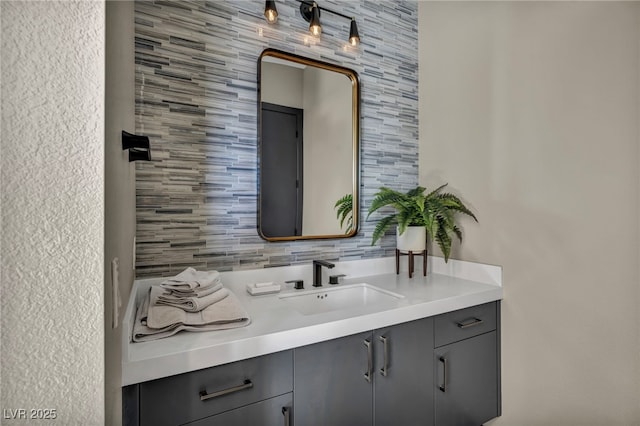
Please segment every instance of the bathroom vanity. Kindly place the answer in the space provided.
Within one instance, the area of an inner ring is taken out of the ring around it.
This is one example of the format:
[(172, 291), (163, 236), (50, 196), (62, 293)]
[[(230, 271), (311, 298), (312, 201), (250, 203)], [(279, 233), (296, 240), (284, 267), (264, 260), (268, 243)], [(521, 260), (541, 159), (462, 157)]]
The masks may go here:
[[(123, 353), (123, 418), (126, 425), (432, 425), (479, 425), (500, 414), (500, 329), (501, 271), (499, 267), (451, 260), (447, 265), (439, 259), (430, 259), (430, 272), (427, 277), (393, 273), (394, 260), (390, 258), (338, 263), (334, 271), (348, 275), (344, 283), (316, 288), (310, 285), (310, 265), (265, 270), (224, 273), (224, 285), (236, 294), (252, 317), (252, 323), (245, 328), (201, 333), (183, 332), (169, 338), (143, 343), (131, 343), (131, 328), (136, 305), (149, 286), (163, 281), (159, 279), (137, 281), (124, 320)], [(300, 290), (286, 289), (279, 294), (251, 296), (244, 290), (247, 283), (266, 280), (275, 281), (305, 279), (306, 289)], [(325, 310), (297, 302), (311, 296), (321, 305), (332, 298), (350, 297), (355, 292), (366, 302), (356, 303), (349, 309), (336, 304)], [(377, 291), (390, 297), (377, 298)]]

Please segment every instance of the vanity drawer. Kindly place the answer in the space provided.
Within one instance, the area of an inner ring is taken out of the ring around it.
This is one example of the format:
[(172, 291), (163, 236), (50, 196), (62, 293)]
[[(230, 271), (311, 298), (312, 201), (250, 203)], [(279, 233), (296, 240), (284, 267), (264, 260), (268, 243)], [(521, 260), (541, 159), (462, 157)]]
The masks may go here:
[(290, 420), (293, 401), (293, 392), (255, 403), (190, 423), (184, 426), (245, 426), (249, 425), (270, 426), (279, 426), (292, 424)]
[(497, 321), (497, 302), (491, 302), (489, 303), (475, 306), (443, 314), (435, 317), (434, 326), (435, 348), (478, 335), (495, 330)]
[(293, 361), (292, 350), (276, 353), (170, 377), (147, 382), (140, 384), (140, 426), (178, 425), (211, 416), (219, 413), (293, 391)]

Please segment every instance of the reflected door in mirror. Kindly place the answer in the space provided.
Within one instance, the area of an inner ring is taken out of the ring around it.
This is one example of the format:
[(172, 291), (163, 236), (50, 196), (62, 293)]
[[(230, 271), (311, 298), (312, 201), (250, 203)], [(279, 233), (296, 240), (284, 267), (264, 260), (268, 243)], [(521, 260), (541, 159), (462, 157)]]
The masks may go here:
[(261, 110), (263, 119), (262, 136), (262, 143), (263, 149), (261, 167), (262, 180), (270, 183), (261, 188), (261, 228), (264, 235), (270, 237), (279, 237), (298, 236), (302, 235), (303, 203), (302, 167), (303, 168), (302, 136), (303, 110), (295, 108), (291, 108), (263, 102)]

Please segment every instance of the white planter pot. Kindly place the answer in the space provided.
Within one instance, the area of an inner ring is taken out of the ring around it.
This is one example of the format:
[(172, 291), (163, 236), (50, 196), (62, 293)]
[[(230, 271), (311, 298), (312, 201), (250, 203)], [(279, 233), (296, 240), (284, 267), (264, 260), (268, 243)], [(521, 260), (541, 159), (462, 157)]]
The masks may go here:
[(406, 228), (404, 233), (400, 235), (398, 226), (396, 227), (397, 243), (397, 249), (403, 252), (407, 252), (411, 251), (415, 253), (424, 251), (426, 247), (426, 228), (423, 226), (410, 226)]

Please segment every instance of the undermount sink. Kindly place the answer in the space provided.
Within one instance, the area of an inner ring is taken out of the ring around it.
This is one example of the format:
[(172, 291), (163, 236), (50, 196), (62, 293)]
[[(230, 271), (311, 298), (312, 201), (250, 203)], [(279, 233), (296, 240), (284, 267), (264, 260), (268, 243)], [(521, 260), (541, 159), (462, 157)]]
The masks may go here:
[(292, 305), (292, 307), (304, 315), (310, 315), (345, 309), (350, 309), (361, 307), (377, 306), (403, 298), (405, 296), (365, 283), (342, 285), (334, 287), (324, 287), (317, 289), (302, 291), (299, 293), (293, 293), (283, 294), (279, 296), (280, 299)]

